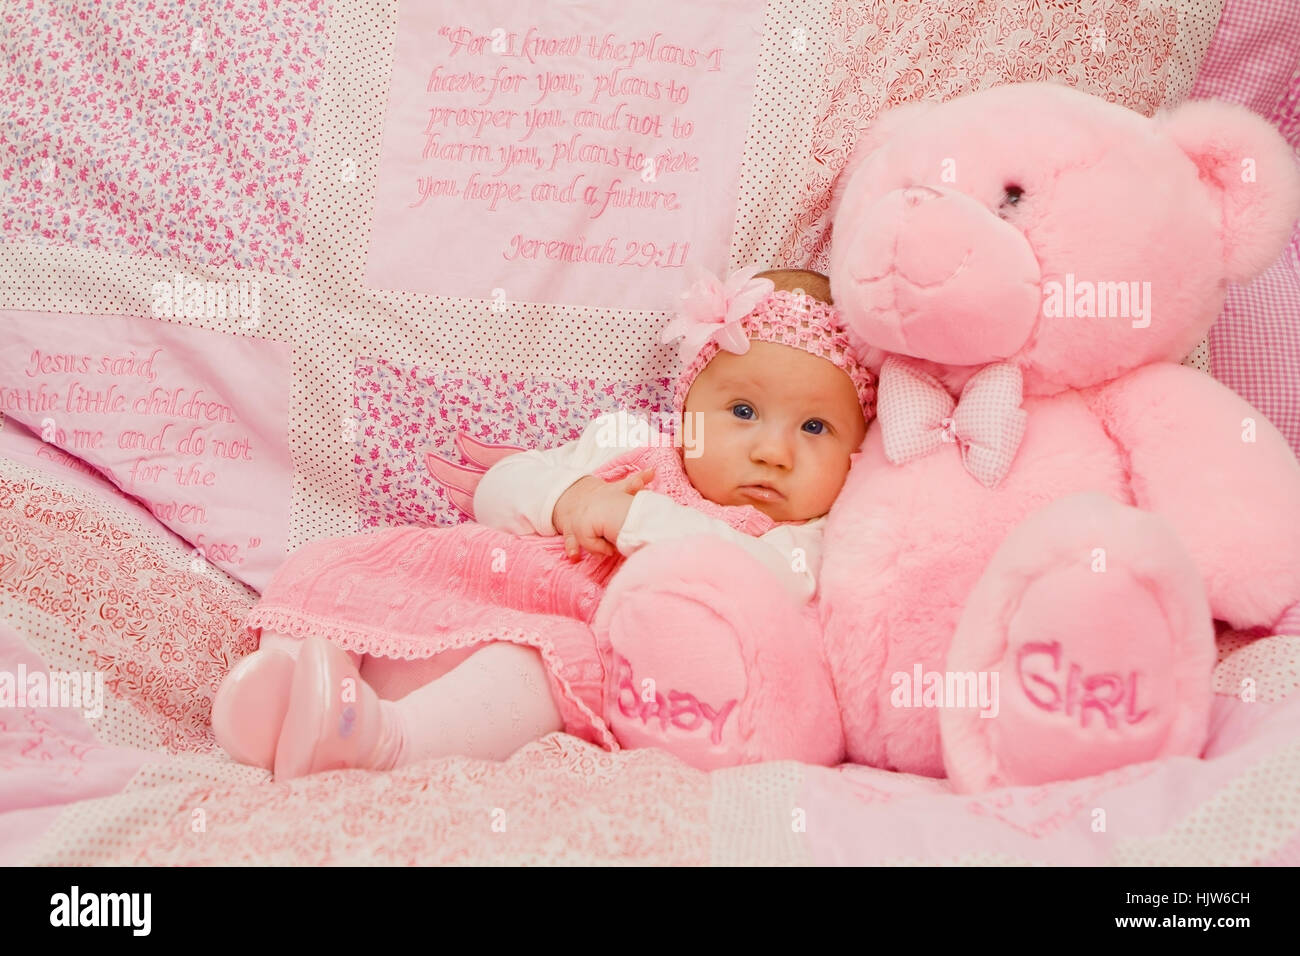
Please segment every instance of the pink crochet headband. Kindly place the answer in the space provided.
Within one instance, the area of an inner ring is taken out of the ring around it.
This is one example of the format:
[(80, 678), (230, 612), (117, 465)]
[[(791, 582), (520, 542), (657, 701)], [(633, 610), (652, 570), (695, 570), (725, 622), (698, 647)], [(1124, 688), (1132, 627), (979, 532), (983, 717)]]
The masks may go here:
[(739, 355), (748, 351), (751, 338), (799, 348), (832, 362), (849, 376), (857, 391), (864, 419), (869, 424), (875, 416), (875, 378), (859, 360), (835, 307), (802, 292), (777, 291), (771, 279), (754, 277), (763, 267), (749, 266), (734, 273), (723, 282), (706, 273), (683, 295), (678, 314), (664, 329), (661, 340), (666, 343), (681, 336), (680, 355), (684, 368), (674, 393), (674, 412), (680, 414), (693, 381), (722, 348)]

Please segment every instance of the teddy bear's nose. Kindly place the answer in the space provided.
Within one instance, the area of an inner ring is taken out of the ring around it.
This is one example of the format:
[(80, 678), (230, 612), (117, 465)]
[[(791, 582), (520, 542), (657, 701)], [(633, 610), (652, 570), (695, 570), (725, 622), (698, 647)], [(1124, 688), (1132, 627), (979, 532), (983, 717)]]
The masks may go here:
[(915, 206), (928, 199), (940, 198), (942, 194), (938, 191), (929, 187), (923, 186), (911, 186), (904, 189), (902, 194), (905, 202), (911, 206)]

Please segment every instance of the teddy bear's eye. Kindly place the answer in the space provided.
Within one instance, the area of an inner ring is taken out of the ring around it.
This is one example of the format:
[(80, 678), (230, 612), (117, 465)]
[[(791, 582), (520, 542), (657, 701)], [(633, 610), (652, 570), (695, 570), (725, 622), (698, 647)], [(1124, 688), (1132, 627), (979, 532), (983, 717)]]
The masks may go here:
[(1019, 202), (1023, 194), (1023, 190), (1020, 186), (1013, 184), (1009, 184), (1004, 187), (1005, 197), (1002, 204), (1009, 204), (1014, 205)]

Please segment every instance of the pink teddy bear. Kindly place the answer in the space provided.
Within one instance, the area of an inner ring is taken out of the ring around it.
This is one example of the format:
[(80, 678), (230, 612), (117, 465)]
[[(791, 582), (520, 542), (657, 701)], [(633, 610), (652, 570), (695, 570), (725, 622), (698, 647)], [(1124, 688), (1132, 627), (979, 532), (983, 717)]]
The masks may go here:
[(1191, 101), (1152, 119), (1063, 85), (1025, 84), (999, 87), (942, 103), (910, 103), (882, 115), (860, 141), (834, 191), (830, 280), (836, 305), (878, 380), (878, 413), (828, 519), (820, 603), (825, 650), (842, 716), (846, 754), (854, 762), (949, 779), (962, 792), (1080, 777), (1172, 754), (1198, 756), (1207, 738), (1216, 618), (1236, 628), (1296, 633), (1300, 618), (1300, 466), (1278, 430), (1239, 396), (1198, 370), (1178, 364), (1204, 336), (1221, 309), (1227, 282), (1247, 282), (1277, 258), (1300, 214), (1300, 178), (1292, 152), (1273, 127), (1243, 107)]

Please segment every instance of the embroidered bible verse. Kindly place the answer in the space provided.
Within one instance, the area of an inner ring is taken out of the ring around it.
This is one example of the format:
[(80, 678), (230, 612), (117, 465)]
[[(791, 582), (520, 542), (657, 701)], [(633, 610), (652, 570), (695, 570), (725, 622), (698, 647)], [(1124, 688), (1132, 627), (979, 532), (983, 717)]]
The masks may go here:
[(402, 3), (365, 275), (370, 287), (488, 300), (501, 312), (515, 301), (650, 310), (671, 309), (692, 264), (725, 261), (734, 224), (738, 177), (751, 109), (764, 5), (724, 0), (631, 4), (585, 0), (544, 4), (477, 0), (473, 3)]

